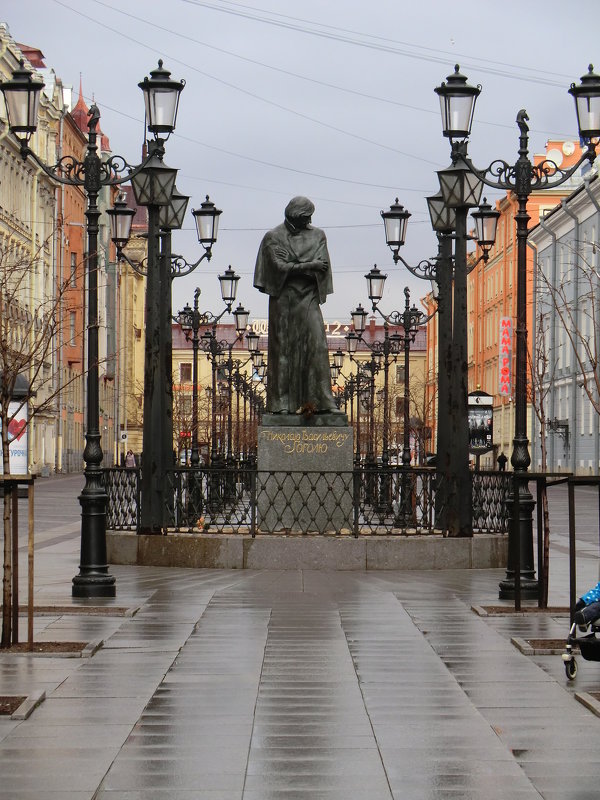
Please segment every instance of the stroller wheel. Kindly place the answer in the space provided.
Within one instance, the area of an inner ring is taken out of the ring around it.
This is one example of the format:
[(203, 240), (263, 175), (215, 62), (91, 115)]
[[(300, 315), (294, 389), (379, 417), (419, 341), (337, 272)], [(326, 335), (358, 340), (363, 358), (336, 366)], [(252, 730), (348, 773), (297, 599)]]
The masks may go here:
[(566, 677), (570, 680), (574, 680), (577, 672), (577, 661), (573, 658), (570, 660), (564, 662), (565, 667)]

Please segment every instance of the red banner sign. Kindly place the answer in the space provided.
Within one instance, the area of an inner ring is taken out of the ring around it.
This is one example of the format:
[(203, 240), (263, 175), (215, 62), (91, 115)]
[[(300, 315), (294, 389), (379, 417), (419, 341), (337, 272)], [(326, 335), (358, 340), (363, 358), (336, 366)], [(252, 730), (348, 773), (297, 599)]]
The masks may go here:
[(512, 318), (503, 316), (500, 320), (499, 343), (499, 394), (505, 396), (510, 396), (512, 393), (512, 353), (513, 327)]

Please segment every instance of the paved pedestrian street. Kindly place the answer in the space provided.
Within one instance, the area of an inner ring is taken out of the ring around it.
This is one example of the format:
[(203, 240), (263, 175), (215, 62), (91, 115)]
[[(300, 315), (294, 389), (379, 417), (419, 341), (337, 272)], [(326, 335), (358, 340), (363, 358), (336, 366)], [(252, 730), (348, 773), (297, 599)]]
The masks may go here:
[[(310, 800), (540, 800), (596, 800), (600, 795), (600, 718), (576, 699), (575, 693), (600, 691), (600, 665), (580, 659), (576, 680), (567, 681), (560, 655), (525, 656), (511, 641), (511, 637), (566, 638), (569, 619), (560, 613), (480, 616), (471, 607), (496, 605), (501, 570), (357, 572), (196, 570), (111, 566), (117, 581), (117, 598), (106, 600), (71, 600), (71, 580), (78, 565), (80, 476), (39, 481), (36, 486), (36, 605), (49, 610), (35, 617), (36, 640), (104, 642), (91, 658), (66, 658), (0, 653), (0, 694), (30, 695), (43, 689), (47, 697), (25, 721), (0, 716), (0, 800)], [(556, 536), (551, 555), (551, 606), (569, 604), (565, 530)], [(597, 580), (597, 546), (590, 531), (579, 556), (582, 591)]]

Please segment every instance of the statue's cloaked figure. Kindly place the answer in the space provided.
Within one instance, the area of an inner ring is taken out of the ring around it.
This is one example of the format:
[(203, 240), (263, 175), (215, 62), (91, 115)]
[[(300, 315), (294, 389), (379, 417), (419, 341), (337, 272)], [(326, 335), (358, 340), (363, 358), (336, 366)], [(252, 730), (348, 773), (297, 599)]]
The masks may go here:
[(294, 197), (285, 208), (285, 221), (264, 236), (258, 252), (254, 276), (254, 286), (269, 296), (269, 319), (266, 411), (273, 413), (288, 413), (319, 412), (339, 413), (332, 395), (328, 348), (320, 306), (333, 291), (331, 267), (325, 232), (310, 225), (314, 208), (313, 203), (305, 197)]

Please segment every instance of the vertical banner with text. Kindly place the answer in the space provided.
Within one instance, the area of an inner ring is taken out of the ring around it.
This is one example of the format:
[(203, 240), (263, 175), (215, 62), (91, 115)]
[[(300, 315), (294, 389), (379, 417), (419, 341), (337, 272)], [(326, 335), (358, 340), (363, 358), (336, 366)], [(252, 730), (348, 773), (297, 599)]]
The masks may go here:
[(512, 392), (512, 355), (513, 327), (512, 318), (508, 317), (500, 317), (499, 344), (499, 394), (503, 396), (510, 396)]

